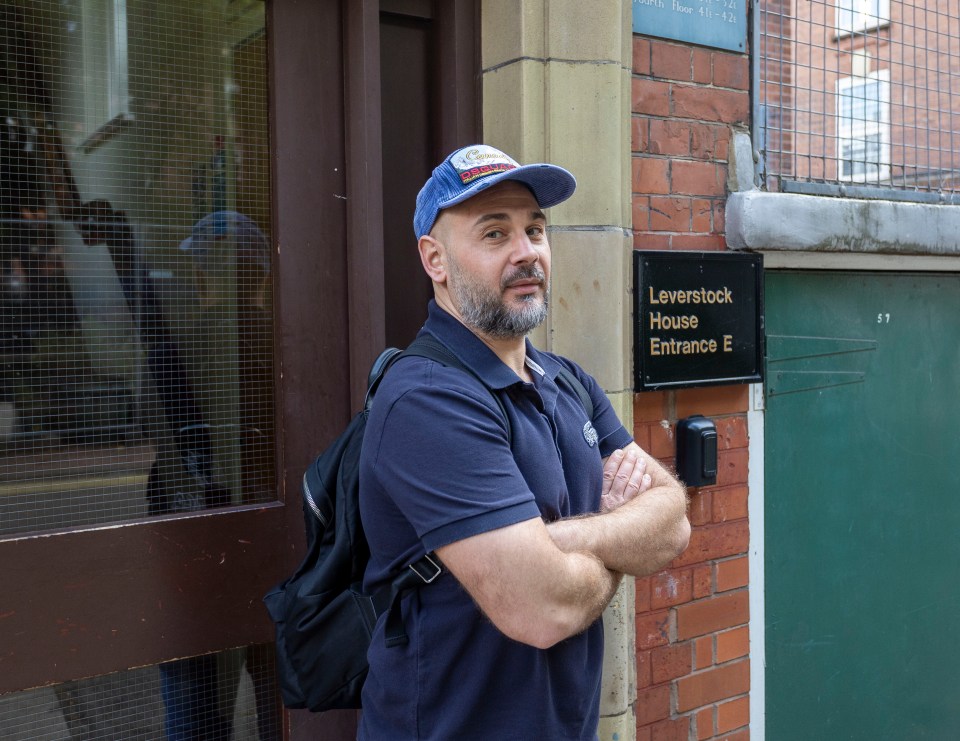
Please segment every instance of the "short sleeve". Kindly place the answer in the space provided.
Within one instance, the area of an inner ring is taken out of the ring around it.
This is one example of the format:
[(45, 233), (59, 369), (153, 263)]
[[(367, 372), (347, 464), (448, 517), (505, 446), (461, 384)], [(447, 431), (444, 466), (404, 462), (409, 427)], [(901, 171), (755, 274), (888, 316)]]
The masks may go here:
[[(427, 552), (461, 539), (541, 516), (536, 503), (514, 460), (503, 415), (488, 390), (435, 382), (429, 387), (414, 387), (392, 401), (382, 420), (382, 429), (373, 462), (381, 486), (412, 526)], [(449, 369), (436, 370), (437, 376), (450, 374)]]

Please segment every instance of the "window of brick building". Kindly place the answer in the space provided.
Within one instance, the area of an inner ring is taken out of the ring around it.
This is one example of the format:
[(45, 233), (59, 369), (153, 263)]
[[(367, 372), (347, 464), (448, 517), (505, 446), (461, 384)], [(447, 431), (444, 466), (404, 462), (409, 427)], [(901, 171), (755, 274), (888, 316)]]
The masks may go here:
[(837, 0), (836, 27), (838, 35), (847, 35), (879, 27), (889, 22), (890, 18), (889, 0)]
[(878, 182), (888, 179), (890, 174), (889, 71), (885, 70), (873, 73), (866, 77), (850, 77), (837, 80), (837, 129), (838, 169), (841, 180), (862, 182)]

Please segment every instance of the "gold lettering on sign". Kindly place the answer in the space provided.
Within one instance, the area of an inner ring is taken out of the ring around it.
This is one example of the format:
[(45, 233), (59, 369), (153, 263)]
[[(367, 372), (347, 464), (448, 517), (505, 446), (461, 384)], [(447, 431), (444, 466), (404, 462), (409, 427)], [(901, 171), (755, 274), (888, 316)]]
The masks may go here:
[[(733, 352), (733, 335), (723, 333), (721, 341), (713, 338), (683, 339), (656, 337), (649, 337), (649, 351), (651, 356), (661, 357), (668, 356), (690, 356), (714, 354), (718, 352), (729, 353)], [(650, 306), (662, 307), (677, 305), (694, 306), (698, 305), (703, 306), (731, 305), (733, 301), (733, 292), (726, 286), (715, 289), (708, 289), (704, 287), (693, 289), (656, 289), (650, 285), (648, 298)], [(664, 332), (700, 329), (700, 317), (696, 314), (670, 314), (651, 308), (648, 314), (648, 326), (651, 331)]]
[(699, 325), (699, 319), (696, 315), (684, 316), (679, 316), (661, 315), (660, 312), (651, 312), (649, 316), (650, 320), (650, 329), (668, 330), (673, 329), (696, 329)]
[(716, 352), (718, 347), (716, 340), (712, 339), (688, 340), (663, 339), (653, 336), (650, 340), (650, 354), (654, 356), (691, 355), (711, 354)]
[(733, 298), (732, 291), (725, 286), (717, 290), (707, 289), (703, 287), (698, 289), (660, 290), (655, 293), (654, 286), (649, 286), (649, 304), (733, 304)]

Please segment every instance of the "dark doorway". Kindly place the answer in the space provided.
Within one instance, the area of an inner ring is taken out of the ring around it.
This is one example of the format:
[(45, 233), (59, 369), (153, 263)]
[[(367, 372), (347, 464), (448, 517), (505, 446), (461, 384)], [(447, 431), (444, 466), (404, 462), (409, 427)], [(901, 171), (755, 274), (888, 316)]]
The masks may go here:
[[(386, 345), (403, 347), (414, 338), (426, 317), (426, 305), (433, 289), (418, 260), (412, 224), (416, 194), (439, 160), (456, 147), (475, 142), (479, 134), (477, 96), (479, 70), (472, 21), (478, 16), (473, 2), (440, 3), (383, 1), (380, 16), (381, 128), (382, 143), (384, 284)], [(448, 35), (459, 30), (452, 40)]]

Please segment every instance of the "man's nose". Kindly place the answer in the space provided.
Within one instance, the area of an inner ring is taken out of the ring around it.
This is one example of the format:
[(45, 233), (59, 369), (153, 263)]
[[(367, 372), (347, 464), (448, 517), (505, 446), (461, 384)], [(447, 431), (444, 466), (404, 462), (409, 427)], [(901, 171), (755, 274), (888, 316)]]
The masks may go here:
[(513, 239), (513, 249), (511, 253), (511, 261), (518, 264), (537, 262), (540, 255), (537, 245), (535, 245), (526, 232), (522, 232)]

